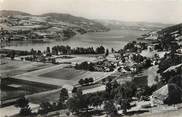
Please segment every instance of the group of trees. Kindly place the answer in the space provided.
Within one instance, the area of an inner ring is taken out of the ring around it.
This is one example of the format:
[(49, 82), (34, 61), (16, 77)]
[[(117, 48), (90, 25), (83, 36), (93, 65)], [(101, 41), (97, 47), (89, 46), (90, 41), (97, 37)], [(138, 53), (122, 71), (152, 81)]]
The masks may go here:
[[(109, 105), (105, 105), (105, 108), (109, 108), (108, 111), (108, 113), (111, 113), (110, 110), (113, 110), (112, 113), (115, 113), (117, 108), (115, 107), (114, 109), (113, 105), (120, 105), (118, 109), (122, 109), (124, 114), (128, 113), (127, 112), (127, 109), (130, 109), (132, 105), (129, 103), (132, 101), (132, 97), (138, 97), (138, 99), (141, 99), (141, 97), (147, 97), (151, 95), (152, 95), (153, 91), (155, 91), (157, 87), (156, 85), (151, 87), (145, 86), (146, 87), (140, 86), (136, 86), (134, 81), (127, 82), (121, 85), (116, 82), (118, 81), (111, 81), (106, 84), (105, 101), (107, 103), (104, 103)], [(140, 94), (138, 89), (142, 89), (142, 91)]]
[(80, 112), (81, 112), (82, 109), (86, 108), (87, 110), (88, 106), (87, 103), (88, 105), (86, 98), (85, 98), (80, 90), (79, 90), (77, 91), (76, 91), (75, 95), (68, 100), (67, 102), (67, 106), (70, 111), (77, 114)]
[[(182, 63), (182, 56), (176, 53), (176, 50), (180, 48), (179, 44), (178, 43), (175, 38), (177, 38), (169, 31), (170, 32), (166, 31), (168, 32), (163, 32), (161, 33), (159, 38), (158, 39), (159, 42), (158, 43), (155, 47), (156, 50), (163, 51), (169, 51), (169, 53), (164, 55), (164, 57), (160, 60), (159, 64), (159, 68), (158, 72), (161, 76), (159, 80), (158, 78), (158, 84), (156, 84), (160, 87), (164, 86), (164, 85), (168, 84), (169, 96), (168, 94), (167, 101), (165, 99), (164, 103), (173, 104), (174, 104), (177, 102), (181, 102), (181, 96), (182, 92), (175, 92), (177, 88), (175, 89), (174, 87), (177, 87), (182, 88), (182, 84), (181, 81), (182, 77), (181, 73), (182, 67), (180, 64)], [(171, 90), (171, 85), (169, 84), (172, 84), (173, 88)], [(172, 92), (172, 96), (171, 94)]]
[(59, 98), (58, 103), (55, 102), (51, 104), (52, 103), (46, 102), (44, 102), (40, 104), (40, 109), (38, 110), (38, 114), (47, 114), (48, 112), (55, 111), (60, 109), (64, 109), (68, 106), (66, 106), (66, 101), (67, 101), (69, 97), (67, 89), (63, 88), (62, 87)]
[(29, 107), (29, 103), (28, 99), (25, 98), (25, 97), (21, 97), (23, 98), (18, 99), (15, 104), (15, 107), (20, 108), (20, 112), (18, 113), (22, 116), (25, 116), (33, 114), (31, 108)]
[(75, 67), (75, 69), (82, 70), (95, 71), (94, 64), (95, 63), (89, 63), (85, 61), (86, 62), (79, 63), (81, 64), (76, 64)]
[[(169, 105), (172, 104), (180, 103), (182, 101), (181, 99), (182, 91), (181, 93), (182, 83), (182, 77), (181, 73), (182, 67), (181, 62), (182, 64), (182, 56), (180, 54), (176, 53), (176, 51), (178, 48), (179, 47), (174, 38), (169, 35), (165, 35), (162, 39), (161, 37), (160, 43), (162, 50), (170, 50), (170, 53), (166, 53), (162, 59), (160, 60), (158, 73), (162, 76), (161, 77), (158, 83), (158, 86), (162, 87), (163, 86), (167, 84), (168, 84), (169, 95), (168, 96), (166, 100), (164, 100), (164, 103), (169, 104)], [(164, 38), (165, 37), (167, 38)]]
[(117, 81), (111, 82), (113, 81), (109, 81), (106, 85), (106, 91), (89, 94), (85, 94), (83, 95), (82, 93), (79, 89), (75, 88), (74, 89), (74, 93), (75, 95), (67, 101), (68, 108), (71, 112), (76, 113), (88, 112), (89, 108), (94, 107), (96, 108), (101, 106), (104, 105), (104, 109), (107, 113), (108, 114), (117, 114), (117, 110), (116, 105), (120, 105), (120, 109), (121, 109), (125, 110), (122, 112), (126, 113), (127, 112), (126, 110), (130, 108), (130, 102), (132, 97), (135, 96), (136, 90), (136, 88), (134, 84), (129, 82), (123, 85), (118, 84)]
[(30, 51), (30, 54), (34, 56), (39, 55), (43, 55), (43, 53), (39, 50), (34, 50), (33, 47)]
[[(181, 64), (182, 60), (182, 56), (181, 56), (177, 54), (173, 51), (169, 52), (171, 53), (165, 55), (164, 58), (163, 57), (159, 64), (159, 68), (158, 73), (160, 73), (162, 77), (161, 76), (161, 81), (165, 84), (170, 82), (171, 81), (175, 81), (171, 79), (176, 79), (176, 82), (177, 80), (180, 84), (182, 78), (181, 75), (181, 68), (179, 67), (180, 68), (176, 68), (170, 71), (164, 72), (166, 70), (172, 66), (175, 66)], [(179, 87), (182, 87), (182, 83), (181, 86)]]
[(138, 43), (135, 41), (128, 43), (124, 46), (123, 50), (126, 51), (135, 52), (140, 51), (146, 49), (147, 49), (147, 44), (143, 42), (138, 42)]
[(168, 34), (168, 33), (164, 35), (159, 38), (159, 44), (158, 49), (163, 50), (175, 50), (179, 48), (179, 46), (175, 39), (175, 37), (170, 34)]
[(58, 53), (66, 54), (70, 54), (71, 52), (71, 47), (70, 46), (66, 46), (60, 45), (62, 46), (56, 46), (52, 47), (52, 54), (54, 55), (58, 55)]
[(92, 47), (85, 48), (81, 47), (73, 48), (73, 49), (69, 46), (68, 45), (66, 46), (60, 45), (62, 46), (56, 46), (52, 47), (52, 54), (57, 55), (60, 53), (63, 54), (104, 54), (105, 53), (105, 49), (103, 46), (97, 47), (94, 51), (94, 48)]
[(92, 62), (86, 62), (86, 61), (79, 64), (77, 64), (75, 65), (75, 69), (82, 70), (94, 71), (103, 72), (107, 72), (114, 71), (115, 66), (116, 67), (111, 61), (105, 60), (103, 61), (99, 61), (94, 63)]
[(15, 107), (20, 108), (20, 110), (19, 115), (23, 116), (27, 116), (39, 114), (47, 114), (49, 112), (55, 111), (60, 109), (64, 109), (68, 106), (66, 106), (66, 101), (67, 101), (69, 97), (67, 89), (63, 88), (62, 87), (60, 94), (59, 100), (58, 103), (54, 102), (54, 103), (47, 102), (43, 102), (40, 104), (40, 108), (37, 113), (32, 113), (32, 109), (29, 106), (29, 100), (27, 98), (23, 97), (17, 100), (15, 104)]
[(76, 33), (70, 29), (66, 29), (68, 30), (63, 30), (63, 34), (64, 38), (68, 39), (69, 38), (74, 37), (72, 36), (76, 35)]
[(80, 79), (78, 83), (83, 86), (84, 85), (88, 85), (93, 83), (94, 81), (94, 80), (91, 76), (91, 78)]
[(83, 112), (88, 112), (90, 107), (93, 108), (91, 107), (96, 107), (96, 108), (101, 106), (102, 105), (104, 100), (103, 100), (102, 96), (103, 98), (103, 93), (101, 92), (89, 94), (82, 94), (82, 91), (81, 90), (77, 90), (75, 93), (75, 95), (69, 99), (67, 103), (68, 109), (72, 112), (76, 114), (85, 113)]
[(146, 57), (141, 56), (143, 55), (137, 54), (133, 54), (132, 60), (137, 63), (143, 62), (145, 58)]
[(30, 55), (30, 52), (26, 51), (14, 50), (7, 50), (9, 49), (5, 50), (7, 49), (2, 49), (0, 52), (0, 53), (7, 54), (7, 57), (9, 57), (13, 60), (15, 57), (16, 56), (21, 56)]
[[(32, 48), (30, 51), (30, 54), (28, 54), (32, 56), (21, 57), (21, 60), (25, 60), (24, 59), (28, 61), (33, 61), (46, 62), (50, 62), (54, 64), (58, 64), (56, 63), (56, 59), (55, 58), (51, 58), (51, 52), (49, 47), (47, 47), (46, 51), (42, 52), (43, 51), (37, 50), (37, 51)], [(45, 57), (44, 55), (45, 53)], [(46, 58), (47, 57), (49, 58)]]
[[(93, 93), (85, 94), (83, 94), (81, 89), (77, 88), (74, 88), (72, 92), (73, 92), (73, 96), (69, 97), (67, 89), (63, 88), (60, 93), (60, 95), (58, 103), (54, 102), (55, 103), (44, 102), (40, 104), (40, 108), (37, 113), (32, 113), (32, 111), (28, 103), (29, 103), (27, 99), (26, 98), (22, 98), (18, 100), (17, 101), (16, 106), (21, 108), (20, 113), (20, 115), (27, 116), (27, 115), (36, 114), (46, 114), (49, 112), (55, 111), (60, 109), (64, 109), (68, 108), (72, 113), (80, 115), (81, 114), (96, 110), (102, 107), (104, 107), (103, 108), (107, 114), (117, 114), (117, 110), (119, 109), (123, 109), (123, 113), (125, 114), (127, 113), (127, 109), (131, 108), (130, 101), (131, 103), (132, 97), (136, 96), (137, 92), (137, 88), (133, 82), (125, 82), (127, 83), (121, 85), (116, 81), (109, 80), (109, 81), (106, 85), (106, 91)], [(145, 95), (149, 95), (147, 92), (148, 88), (146, 88)], [(120, 106), (119, 108), (115, 105), (119, 105)], [(92, 82), (91, 79), (90, 77), (90, 82)]]
[(11, 59), (12, 60), (14, 60), (15, 56), (15, 51), (11, 51), (8, 55)]
[(167, 69), (168, 68), (172, 66), (174, 66), (181, 63), (182, 61), (182, 57), (174, 52), (175, 51), (171, 51), (170, 53), (164, 55), (164, 58), (162, 58), (159, 64), (159, 71), (157, 72), (161, 73)]
[(134, 85), (128, 82), (126, 84), (122, 85), (120, 85), (116, 82), (115, 82), (111, 84), (110, 83), (108, 84), (107, 85), (106, 91), (109, 96), (108, 96), (110, 99), (110, 101), (114, 100), (115, 102), (115, 104), (120, 105), (120, 109), (123, 109), (123, 113), (126, 114), (128, 108), (129, 110), (130, 106), (130, 103), (131, 99), (134, 95), (136, 90), (136, 86), (135, 88)]
[[(109, 50), (104, 48), (103, 46), (97, 47), (94, 51), (93, 47), (84, 48), (80, 47), (74, 48), (73, 49), (69, 46), (68, 45), (66, 46), (60, 45), (62, 46), (56, 46), (52, 47), (52, 53), (50, 47), (47, 47), (45, 51), (43, 52), (39, 50), (34, 50), (33, 48), (29, 51), (31, 52), (25, 51), (9, 51), (3, 50), (3, 53), (9, 54), (7, 56), (11, 58), (13, 60), (16, 54), (17, 56), (28, 55), (32, 55), (32, 57), (26, 57), (25, 60), (32, 61), (36, 61), (37, 59), (41, 59), (41, 61), (45, 62), (45, 57), (42, 55), (45, 54), (47, 56), (58, 55), (59, 53), (62, 54), (105, 54), (105, 56), (108, 56), (109, 52)], [(22, 59), (23, 61), (23, 58)]]

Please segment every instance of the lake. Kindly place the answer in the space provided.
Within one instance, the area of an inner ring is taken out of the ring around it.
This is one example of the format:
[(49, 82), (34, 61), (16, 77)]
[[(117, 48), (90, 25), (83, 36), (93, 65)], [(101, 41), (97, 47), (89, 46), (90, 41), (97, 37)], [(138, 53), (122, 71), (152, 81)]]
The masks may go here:
[(58, 45), (68, 45), (72, 47), (96, 47), (102, 45), (107, 48), (109, 49), (113, 48), (118, 50), (122, 48), (123, 48), (124, 45), (130, 41), (138, 40), (137, 39), (137, 37), (139, 37), (143, 34), (147, 33), (147, 31), (133, 30), (111, 30), (107, 32), (90, 32), (83, 35), (79, 35), (79, 34), (68, 40), (64, 41), (53, 41), (45, 43), (40, 43), (28, 41), (15, 41), (10, 43), (5, 47), (3, 48), (9, 49), (22, 50), (26, 50), (28, 51), (32, 49), (44, 51), (48, 46), (51, 47)]

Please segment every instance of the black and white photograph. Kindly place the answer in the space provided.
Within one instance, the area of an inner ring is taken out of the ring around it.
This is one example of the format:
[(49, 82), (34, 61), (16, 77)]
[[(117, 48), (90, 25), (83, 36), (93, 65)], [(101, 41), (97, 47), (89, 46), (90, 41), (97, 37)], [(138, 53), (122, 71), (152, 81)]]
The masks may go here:
[(182, 117), (182, 0), (0, 0), (0, 117)]

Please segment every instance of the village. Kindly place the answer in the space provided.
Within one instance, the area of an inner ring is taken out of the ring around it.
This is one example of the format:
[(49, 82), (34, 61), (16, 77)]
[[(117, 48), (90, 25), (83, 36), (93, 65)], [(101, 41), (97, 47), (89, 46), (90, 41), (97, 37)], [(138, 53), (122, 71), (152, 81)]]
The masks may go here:
[[(1, 49), (1, 89), (10, 90), (10, 94), (2, 98), (1, 105), (5, 116), (15, 117), (24, 116), (30, 116), (34, 117), (39, 116), (48, 116), (52, 117), (63, 116), (69, 116), (73, 117), (78, 116), (88, 117), (95, 116), (99, 117), (105, 115), (115, 116), (128, 115), (147, 113), (148, 114), (177, 110), (181, 108), (182, 94), (181, 88), (182, 50), (181, 45), (178, 44), (182, 34), (182, 25), (181, 24), (160, 30), (157, 34), (156, 37), (149, 40), (147, 36), (145, 42), (132, 41), (125, 45), (123, 49), (117, 50), (113, 48), (110, 50), (102, 46), (94, 48), (92, 47), (85, 48), (81, 47), (73, 48), (69, 46), (58, 45), (51, 48), (49, 47), (44, 51), (36, 50), (24, 51)], [(13, 90), (17, 91), (15, 96), (10, 98), (9, 96)], [(6, 115), (10, 110), (14, 111), (10, 115)], [(12, 63), (19, 66), (14, 67)], [(8, 65), (10, 69), (6, 69)], [(154, 36), (152, 31), (152, 36)]]

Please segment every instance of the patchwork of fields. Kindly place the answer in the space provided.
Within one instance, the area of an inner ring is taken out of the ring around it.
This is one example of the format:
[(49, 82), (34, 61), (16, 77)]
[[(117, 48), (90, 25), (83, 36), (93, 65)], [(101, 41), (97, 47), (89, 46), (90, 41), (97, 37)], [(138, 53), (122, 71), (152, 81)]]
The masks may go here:
[(70, 65), (67, 64), (61, 64), (59, 65), (43, 69), (30, 72), (14, 76), (14, 78), (24, 80), (35, 82), (43, 83), (45, 84), (49, 84), (57, 86), (72, 85), (73, 85), (77, 84), (80, 79), (88, 78), (93, 77), (96, 81), (96, 79), (100, 79), (107, 76), (111, 74), (113, 72), (93, 72), (81, 70), (76, 70), (73, 68), (64, 68)]
[[(7, 84), (4, 89), (2, 87), (1, 90), (1, 101), (3, 101), (3, 103), (9, 102), (9, 100), (12, 101), (17, 98), (26, 95), (35, 95), (31, 99), (31, 101), (36, 102), (42, 98), (44, 94), (44, 92), (47, 92), (46, 95), (50, 94), (52, 90), (57, 90), (57, 88), (65, 87), (69, 89), (69, 91), (71, 91), (73, 87), (73, 85), (77, 84), (80, 79), (83, 79), (92, 77), (96, 81), (100, 80), (108, 76), (114, 72), (93, 72), (81, 70), (77, 70), (68, 66), (70, 66), (70, 64), (63, 64), (55, 65), (48, 63), (34, 62), (15, 60), (5, 59), (1, 62), (0, 67), (0, 73), (3, 78), (5, 76), (5, 79), (2, 81), (7, 80), (8, 82), (2, 84)], [(91, 61), (96, 60), (95, 57), (83, 57), (79, 56), (76, 60), (78, 60), (78, 58), (84, 58), (79, 60), (82, 61), (86, 59), (88, 59)], [(57, 99), (59, 93), (54, 93), (53, 98)], [(6, 77), (10, 76), (12, 80), (9, 81)], [(19, 83), (15, 81), (22, 81), (27, 83), (23, 83), (21, 82)], [(36, 84), (43, 84), (43, 85), (42, 88), (41, 86)], [(53, 88), (47, 88), (51, 86), (53, 86)], [(36, 96), (37, 93), (41, 93), (37, 95)], [(49, 100), (50, 98), (48, 95), (49, 99), (45, 100)], [(28, 90), (31, 89), (33, 90)]]

